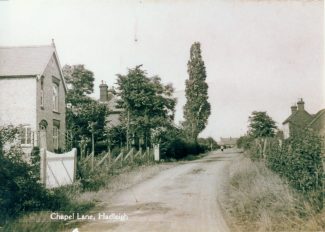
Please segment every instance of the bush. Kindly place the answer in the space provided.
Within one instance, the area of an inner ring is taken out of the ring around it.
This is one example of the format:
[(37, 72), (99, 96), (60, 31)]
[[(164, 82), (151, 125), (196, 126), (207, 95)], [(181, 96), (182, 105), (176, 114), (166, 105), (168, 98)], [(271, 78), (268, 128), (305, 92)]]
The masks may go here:
[(177, 159), (181, 159), (187, 156), (188, 155), (197, 155), (201, 153), (205, 152), (206, 148), (204, 146), (197, 144), (199, 143), (185, 141), (184, 139), (180, 138), (175, 138), (169, 145), (166, 150), (163, 154), (162, 159), (168, 159), (172, 158)]
[[(292, 187), (305, 196), (317, 212), (323, 208), (323, 185), (324, 171), (321, 156), (322, 141), (320, 137), (309, 131), (303, 131), (299, 134), (297, 134), (284, 141), (273, 138), (267, 138), (267, 144), (265, 158), (266, 165), (273, 171), (277, 173), (288, 181)], [(263, 147), (261, 141), (255, 140), (249, 144), (249, 155), (252, 160), (260, 160), (262, 158)]]
[(248, 135), (244, 136), (241, 136), (237, 141), (237, 147), (240, 148), (247, 150), (249, 149), (254, 139), (254, 138)]
[(16, 217), (25, 212), (27, 212), (44, 209), (52, 209), (61, 205), (61, 203), (55, 194), (45, 189), (41, 183), (39, 183), (39, 176), (35, 175), (35, 170), (33, 166), (26, 163), (22, 160), (23, 153), (19, 148), (15, 147), (8, 150), (5, 154), (0, 156), (0, 180), (1, 184), (0, 195), (0, 219), (2, 224), (7, 219)]
[[(66, 194), (59, 189), (51, 190), (47, 190), (40, 182), (40, 176), (39, 169), (40, 165), (39, 148), (35, 147), (32, 151), (31, 158), (31, 164), (25, 162), (23, 157), (25, 156), (20, 147), (13, 143), (18, 130), (13, 127), (0, 128), (0, 186), (0, 225), (25, 213), (34, 211), (47, 210), (64, 210), (72, 207), (72, 205), (76, 205), (71, 202)], [(3, 148), (3, 144), (11, 144), (11, 148), (5, 149)]]

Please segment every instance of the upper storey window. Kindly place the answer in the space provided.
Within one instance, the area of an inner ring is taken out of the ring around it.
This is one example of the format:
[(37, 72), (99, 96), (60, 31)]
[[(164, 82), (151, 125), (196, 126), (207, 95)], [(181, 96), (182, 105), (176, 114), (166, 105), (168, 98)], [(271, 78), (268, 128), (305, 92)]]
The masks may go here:
[(52, 99), (53, 105), (53, 111), (58, 112), (59, 112), (59, 86), (55, 83), (53, 83), (53, 95)]

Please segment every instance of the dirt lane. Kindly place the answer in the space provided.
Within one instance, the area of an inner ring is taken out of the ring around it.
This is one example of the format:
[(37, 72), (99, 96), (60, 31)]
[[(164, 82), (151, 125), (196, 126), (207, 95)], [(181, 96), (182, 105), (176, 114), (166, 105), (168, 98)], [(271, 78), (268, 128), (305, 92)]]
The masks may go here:
[(88, 231), (156, 231), (160, 232), (171, 231), (215, 231), (227, 232), (229, 229), (223, 217), (217, 198), (219, 192), (225, 179), (225, 168), (230, 161), (239, 155), (236, 153), (221, 153), (215, 152), (202, 159), (186, 163), (163, 171), (154, 177), (120, 193), (111, 199), (107, 199), (103, 198), (102, 208), (98, 211), (107, 215), (114, 213), (117, 215), (128, 215), (128, 220), (122, 221), (100, 218), (98, 214), (95, 214), (96, 220), (86, 224), (78, 230), (81, 232)]

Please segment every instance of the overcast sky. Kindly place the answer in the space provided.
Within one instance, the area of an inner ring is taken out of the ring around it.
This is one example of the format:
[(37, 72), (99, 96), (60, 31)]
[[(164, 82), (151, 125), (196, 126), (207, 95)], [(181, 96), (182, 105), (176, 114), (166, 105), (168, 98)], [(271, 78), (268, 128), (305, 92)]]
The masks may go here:
[(206, 67), (212, 113), (209, 119), (209, 124), (201, 136), (212, 136), (217, 139), (228, 136), (235, 137), (246, 133), (249, 114), (256, 109), (266, 111), (280, 126), (290, 113), (290, 106), (302, 97), (306, 104), (305, 108), (312, 114), (325, 107), (325, 82), (323, 77), (324, 49), (323, 1), (235, 1), (227, 0), (195, 1), (143, 0), (139, 1), (77, 0), (48, 1), (34, 0), (10, 0), (0, 2), (0, 46), (36, 45), (49, 44), (54, 37), (61, 64), (83, 64), (95, 73), (96, 83), (94, 97), (99, 98), (98, 85), (102, 79), (110, 85), (116, 83), (116, 73), (125, 74), (128, 69), (142, 63), (150, 75), (159, 75), (165, 83), (172, 82), (176, 90), (175, 95), (179, 98), (176, 117), (177, 122), (182, 119), (182, 107), (185, 102), (184, 93), (187, 65), (191, 43), (197, 41), (201, 43), (203, 57)]

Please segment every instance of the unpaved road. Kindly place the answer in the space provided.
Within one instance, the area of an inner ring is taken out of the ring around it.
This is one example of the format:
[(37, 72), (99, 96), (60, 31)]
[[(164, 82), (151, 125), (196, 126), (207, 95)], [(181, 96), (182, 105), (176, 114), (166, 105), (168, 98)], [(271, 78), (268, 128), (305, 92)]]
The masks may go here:
[[(218, 231), (227, 232), (229, 229), (224, 219), (219, 205), (217, 199), (219, 192), (222, 188), (226, 173), (226, 168), (232, 159), (238, 158), (238, 153), (228, 151), (223, 153), (215, 152), (199, 160), (189, 162), (163, 171), (150, 179), (145, 181), (119, 193), (111, 199), (102, 199), (103, 203), (98, 211), (94, 213), (96, 220), (88, 223), (79, 228), (79, 232), (90, 231), (137, 231), (141, 232), (148, 231), (156, 231), (160, 232), (173, 231), (199, 232)], [(105, 213), (109, 216), (113, 213), (128, 216), (128, 220), (121, 221), (99, 218), (98, 213)]]

